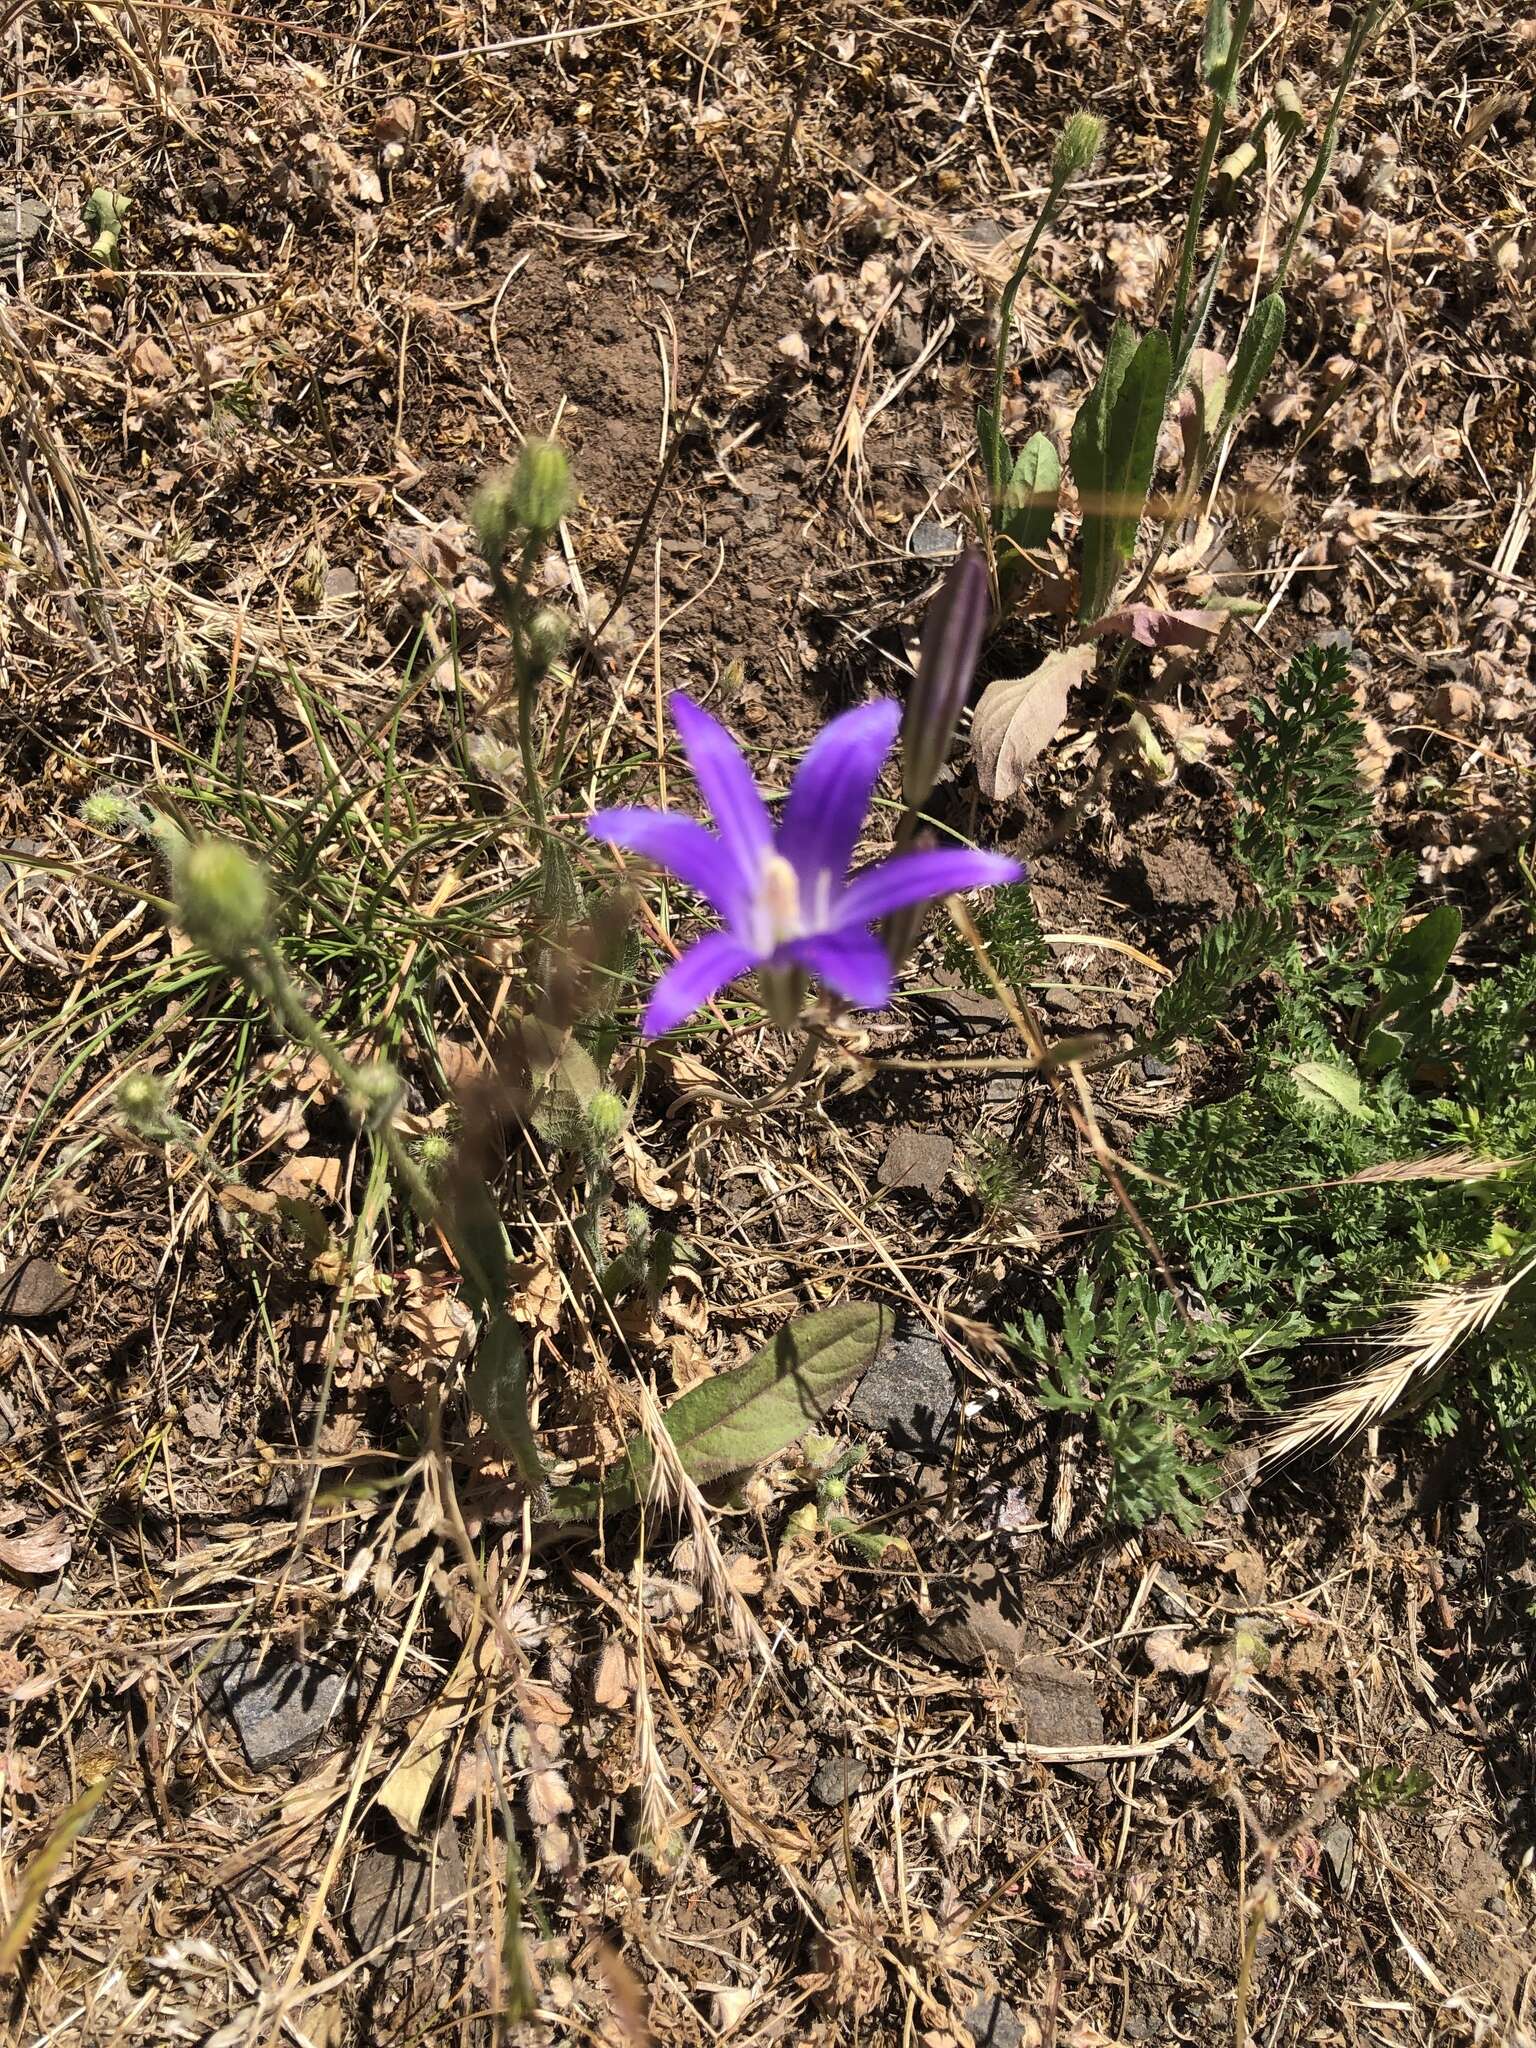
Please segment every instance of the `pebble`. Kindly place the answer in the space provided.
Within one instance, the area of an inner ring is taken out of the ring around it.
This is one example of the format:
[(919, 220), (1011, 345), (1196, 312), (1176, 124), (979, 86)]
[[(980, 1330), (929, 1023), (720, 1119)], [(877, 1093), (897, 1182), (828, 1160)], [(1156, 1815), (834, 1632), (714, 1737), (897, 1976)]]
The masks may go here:
[(1022, 2048), (1024, 2034), (1021, 2020), (1009, 2003), (996, 1991), (983, 1991), (964, 2015), (964, 2024), (975, 2048)]
[(917, 520), (912, 530), (909, 541), (909, 553), (921, 557), (944, 557), (960, 552), (961, 538), (958, 531), (927, 518)]
[(316, 1742), (341, 1704), (347, 1685), (345, 1673), (313, 1660), (301, 1664), (279, 1649), (263, 1658), (259, 1643), (232, 1645), (210, 1672), (216, 1699), (233, 1720), (249, 1762), (256, 1771), (271, 1768)]
[(1150, 1081), (1168, 1080), (1175, 1077), (1176, 1071), (1175, 1067), (1160, 1059), (1150, 1055), (1144, 1057), (1141, 1062), (1143, 1077)]
[(914, 1336), (888, 1341), (858, 1384), (847, 1411), (851, 1419), (868, 1431), (883, 1433), (897, 1450), (930, 1457), (947, 1453), (957, 1421), (957, 1385), (942, 1346), (929, 1336)]
[(860, 1759), (836, 1755), (824, 1758), (818, 1766), (809, 1786), (809, 1796), (814, 1803), (825, 1808), (840, 1807), (863, 1789), (869, 1774), (869, 1765)]
[(77, 1283), (46, 1259), (32, 1257), (15, 1260), (0, 1273), (0, 1323), (43, 1321), (63, 1313), (74, 1299)]
[[(359, 1951), (364, 1953), (401, 1934), (416, 1923), (425, 1921), (433, 1909), (463, 1897), (467, 1888), (465, 1864), (456, 1832), (451, 1824), (442, 1829), (430, 1858), (420, 1856), (400, 1845), (369, 1848), (358, 1860), (346, 1913), (347, 1924)], [(423, 1926), (423, 1936), (433, 1929)]]

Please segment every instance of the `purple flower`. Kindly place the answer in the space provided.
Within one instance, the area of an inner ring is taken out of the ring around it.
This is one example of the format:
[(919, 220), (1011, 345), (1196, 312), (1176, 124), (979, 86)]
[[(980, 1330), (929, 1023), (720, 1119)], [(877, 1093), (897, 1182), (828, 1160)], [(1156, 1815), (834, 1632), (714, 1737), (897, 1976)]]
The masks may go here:
[(897, 854), (850, 877), (848, 872), (874, 790), (902, 718), (896, 700), (881, 700), (839, 715), (815, 740), (796, 773), (777, 829), (736, 741), (718, 722), (680, 691), (668, 701), (697, 783), (715, 819), (715, 832), (685, 815), (648, 809), (609, 809), (587, 819), (591, 835), (655, 861), (708, 901), (725, 924), (691, 946), (659, 980), (642, 1021), (646, 1037), (673, 1029), (739, 975), (754, 968), (789, 975), (805, 970), (858, 1008), (881, 1008), (890, 998), (893, 971), (886, 948), (869, 927), (892, 912), (954, 892), (1017, 880), (1023, 871), (1013, 860), (958, 847)]

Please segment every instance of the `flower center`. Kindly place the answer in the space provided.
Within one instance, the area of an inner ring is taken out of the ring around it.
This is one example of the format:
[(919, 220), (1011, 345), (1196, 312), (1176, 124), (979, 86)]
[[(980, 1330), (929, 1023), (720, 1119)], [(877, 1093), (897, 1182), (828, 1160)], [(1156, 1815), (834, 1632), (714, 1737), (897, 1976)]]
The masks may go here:
[(763, 927), (764, 951), (770, 951), (800, 936), (803, 928), (802, 923), (799, 879), (794, 867), (784, 856), (774, 853), (765, 860), (758, 892), (758, 908)]

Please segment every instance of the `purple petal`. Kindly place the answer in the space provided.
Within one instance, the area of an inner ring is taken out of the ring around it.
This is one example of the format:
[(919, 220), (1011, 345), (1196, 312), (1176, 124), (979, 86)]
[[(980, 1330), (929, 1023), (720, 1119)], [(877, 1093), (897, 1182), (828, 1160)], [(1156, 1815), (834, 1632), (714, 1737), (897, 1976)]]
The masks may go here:
[(778, 835), (778, 849), (795, 866), (805, 890), (814, 891), (821, 876), (830, 876), (834, 888), (847, 873), (879, 775), (902, 718), (901, 706), (895, 699), (883, 699), (841, 714), (826, 727), (809, 749), (794, 777)]
[(655, 1037), (676, 1027), (738, 975), (757, 964), (757, 956), (729, 932), (716, 931), (698, 940), (666, 971), (655, 986), (642, 1023), (643, 1036)]
[(628, 850), (658, 864), (707, 900), (721, 916), (734, 920), (740, 901), (740, 892), (734, 888), (729, 863), (719, 840), (694, 819), (661, 811), (642, 808), (615, 808), (591, 814), (585, 828), (593, 837)]
[(892, 967), (886, 947), (869, 932), (850, 926), (840, 930), (793, 942), (783, 949), (821, 981), (858, 1008), (883, 1009), (891, 999)]
[(857, 874), (832, 908), (837, 927), (863, 926), (900, 909), (963, 890), (1000, 885), (1021, 879), (1025, 871), (1019, 863), (1005, 857), (961, 848), (944, 848), (898, 855)]
[(774, 841), (769, 816), (748, 764), (730, 732), (682, 692), (672, 692), (668, 706), (688, 757), (696, 782), (714, 818), (725, 858), (737, 875), (744, 893), (753, 893)]

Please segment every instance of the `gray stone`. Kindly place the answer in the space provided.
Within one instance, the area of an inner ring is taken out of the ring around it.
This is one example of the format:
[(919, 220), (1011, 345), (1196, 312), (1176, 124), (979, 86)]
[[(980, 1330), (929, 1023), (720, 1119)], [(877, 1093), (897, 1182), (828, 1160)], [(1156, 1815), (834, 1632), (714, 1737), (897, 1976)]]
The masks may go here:
[(1158, 1081), (1174, 1078), (1177, 1068), (1154, 1056), (1149, 1055), (1142, 1058), (1141, 1065), (1144, 1078), (1150, 1081)]
[(1024, 2039), (1023, 2026), (1018, 2016), (1001, 1994), (994, 1991), (982, 1991), (965, 2014), (964, 2023), (975, 2048), (1021, 2048)]
[(32, 1257), (15, 1260), (0, 1273), (0, 1322), (44, 1321), (60, 1314), (69, 1307), (76, 1291), (76, 1283), (48, 1260)]
[(973, 1038), (986, 1036), (1000, 1028), (1007, 1020), (1006, 1008), (997, 998), (956, 988), (931, 991), (913, 998), (914, 1006), (928, 1010), (937, 1037)]
[(881, 1186), (891, 1188), (917, 1188), (935, 1197), (942, 1189), (953, 1160), (955, 1148), (953, 1141), (937, 1132), (905, 1127), (892, 1133), (877, 1177)]
[(909, 552), (918, 557), (946, 557), (959, 552), (962, 539), (957, 531), (928, 518), (921, 518), (916, 523), (909, 539)]
[(26, 254), (45, 232), (52, 221), (52, 209), (46, 202), (13, 192), (0, 193), (0, 264), (8, 267), (13, 264), (18, 254)]
[(884, 1433), (894, 1448), (919, 1455), (944, 1455), (952, 1441), (956, 1422), (957, 1384), (942, 1347), (930, 1336), (895, 1338), (885, 1345), (859, 1383), (848, 1408), (850, 1417), (867, 1430)]
[(869, 1774), (868, 1763), (860, 1759), (836, 1755), (824, 1758), (818, 1766), (809, 1786), (809, 1796), (814, 1803), (825, 1808), (839, 1807), (862, 1791)]
[(348, 1684), (344, 1673), (315, 1660), (299, 1663), (279, 1648), (263, 1655), (258, 1643), (233, 1644), (212, 1671), (215, 1698), (233, 1720), (249, 1762), (255, 1770), (268, 1769), (315, 1743), (342, 1702)]
[(450, 1824), (444, 1827), (426, 1858), (401, 1846), (371, 1847), (358, 1858), (345, 1920), (359, 1951), (364, 1953), (406, 1932), (437, 1908), (462, 1898), (467, 1888), (464, 1860), (455, 1828)]
[(1081, 1014), (1081, 999), (1074, 990), (1064, 986), (1054, 986), (1045, 991), (1042, 1000), (1044, 1008), (1056, 1015), (1066, 1018), (1075, 1018)]
[(1347, 1894), (1354, 1885), (1354, 1830), (1347, 1821), (1330, 1821), (1318, 1840), (1328, 1861), (1339, 1890)]

